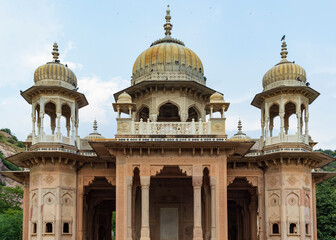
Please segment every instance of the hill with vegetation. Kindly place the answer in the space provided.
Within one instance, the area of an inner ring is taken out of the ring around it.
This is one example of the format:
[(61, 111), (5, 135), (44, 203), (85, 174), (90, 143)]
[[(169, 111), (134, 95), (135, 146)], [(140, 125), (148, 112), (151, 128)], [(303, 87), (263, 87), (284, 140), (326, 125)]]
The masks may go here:
[[(6, 158), (12, 155), (25, 150), (25, 147), (23, 143), (17, 139), (15, 135), (11, 132), (11, 130), (7, 128), (2, 128), (4, 129), (0, 129), (0, 171), (4, 171), (8, 170), (17, 171), (21, 170), (20, 168), (5, 159)], [(6, 178), (1, 175), (0, 176), (0, 184), (2, 185), (11, 186), (15, 186), (16, 184), (13, 180)]]
[[(22, 188), (20, 184), (10, 179), (5, 177), (0, 174), (0, 240), (22, 240), (22, 218), (23, 216), (21, 206), (22, 206), (23, 192)], [(22, 169), (5, 159), (5, 158), (22, 151), (24, 151), (25, 147), (23, 143), (17, 139), (15, 135), (14, 135), (9, 128), (0, 129), (0, 170), (3, 171), (11, 170), (12, 171), (18, 171)]]

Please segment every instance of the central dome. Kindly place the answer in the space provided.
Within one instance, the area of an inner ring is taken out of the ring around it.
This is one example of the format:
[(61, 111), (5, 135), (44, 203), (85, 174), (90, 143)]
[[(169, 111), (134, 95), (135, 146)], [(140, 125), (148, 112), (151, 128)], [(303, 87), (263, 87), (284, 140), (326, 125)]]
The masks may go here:
[(193, 51), (186, 47), (182, 41), (172, 38), (171, 35), (172, 24), (170, 22), (171, 17), (170, 15), (169, 4), (168, 6), (166, 20), (166, 24), (164, 24), (165, 33), (165, 37), (152, 43), (150, 47), (141, 53), (137, 58), (133, 66), (132, 77), (132, 83), (134, 84), (146, 80), (194, 80), (198, 82), (205, 83), (204, 71), (202, 63), (200, 59)]

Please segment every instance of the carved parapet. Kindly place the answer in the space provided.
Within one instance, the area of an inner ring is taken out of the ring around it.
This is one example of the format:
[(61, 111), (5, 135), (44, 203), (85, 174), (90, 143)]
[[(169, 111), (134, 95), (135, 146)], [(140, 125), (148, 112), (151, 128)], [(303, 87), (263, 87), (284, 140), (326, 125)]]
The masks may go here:
[(131, 134), (132, 132), (132, 119), (130, 118), (117, 118), (117, 134)]
[(223, 118), (212, 118), (210, 119), (211, 125), (210, 134), (213, 134), (226, 135), (225, 128), (225, 120), (227, 119)]

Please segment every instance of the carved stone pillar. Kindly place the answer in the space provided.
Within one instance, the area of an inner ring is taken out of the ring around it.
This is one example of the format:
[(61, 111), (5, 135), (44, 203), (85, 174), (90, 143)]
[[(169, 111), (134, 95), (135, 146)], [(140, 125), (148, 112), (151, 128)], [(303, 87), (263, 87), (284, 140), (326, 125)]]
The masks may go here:
[(216, 210), (216, 177), (210, 177), (211, 195), (211, 240), (217, 240), (217, 229), (216, 225), (217, 221)]
[(250, 225), (250, 239), (253, 240), (257, 240), (257, 232), (258, 228), (257, 221), (257, 195), (253, 195), (251, 198), (251, 201), (249, 207)]
[(279, 117), (280, 115), (280, 139), (283, 140), (284, 134), (284, 114), (285, 116), (284, 112), (280, 112)]
[(126, 180), (127, 190), (127, 240), (132, 240), (132, 189), (133, 177), (131, 176), (127, 176)]
[(202, 222), (201, 215), (202, 217), (201, 210), (201, 192), (202, 180), (202, 176), (193, 176), (194, 199), (194, 225), (193, 236), (193, 240), (202, 240)]
[(141, 236), (140, 240), (150, 240), (149, 218), (149, 192), (150, 180), (150, 176), (141, 176), (140, 179), (141, 183), (142, 197), (142, 221), (141, 232)]

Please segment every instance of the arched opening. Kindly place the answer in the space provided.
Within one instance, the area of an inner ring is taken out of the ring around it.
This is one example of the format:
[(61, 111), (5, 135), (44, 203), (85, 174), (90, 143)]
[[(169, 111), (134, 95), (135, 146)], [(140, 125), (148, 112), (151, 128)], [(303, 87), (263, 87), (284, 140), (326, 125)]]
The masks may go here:
[(296, 110), (296, 106), (294, 103), (290, 102), (287, 102), (285, 106), (284, 126), (285, 130), (285, 134), (295, 134), (297, 129), (297, 125)]
[(68, 234), (66, 233), (70, 233), (69, 223), (65, 222), (67, 223), (63, 223), (63, 233)]
[(180, 122), (179, 110), (177, 106), (169, 102), (160, 107), (159, 111), (158, 122)]
[(301, 106), (301, 112), (300, 127), (300, 133), (301, 135), (306, 133), (302, 131), (305, 131), (306, 129), (306, 125), (304, 128), (305, 119), (306, 113), (307, 115), (306, 108), (303, 103)]
[(258, 225), (258, 212), (257, 214), (258, 205), (257, 188), (253, 186), (249, 183), (245, 177), (236, 177), (232, 183), (228, 187), (228, 232), (228, 239), (231, 240), (257, 239)]
[(273, 223), (272, 226), (272, 234), (279, 234), (280, 233), (279, 229), (279, 225), (277, 223)]
[(193, 229), (194, 209), (193, 200), (194, 202), (193, 191), (192, 178), (183, 173), (179, 166), (164, 166), (157, 174), (150, 179), (149, 198), (149, 222), (151, 223), (150, 228), (150, 239), (193, 239)]
[(274, 104), (270, 107), (269, 112), (270, 121), (269, 124), (269, 135), (270, 137), (278, 135), (280, 131), (280, 123), (279, 110), (279, 106), (278, 104)]
[(40, 106), (38, 103), (35, 107), (34, 111), (35, 117), (35, 134), (40, 135), (40, 128), (41, 124), (40, 113)]
[(297, 232), (297, 228), (295, 223), (291, 223), (289, 227), (289, 233), (292, 234), (296, 234)]
[[(52, 136), (55, 132), (56, 124), (56, 105), (52, 102), (47, 102), (49, 103), (45, 104), (45, 114), (43, 124), (44, 132), (49, 135), (52, 134)], [(48, 117), (46, 117), (47, 115)], [(47, 118), (49, 117), (49, 119)]]
[(197, 110), (195, 109), (197, 108), (191, 107), (188, 109), (188, 117), (187, 122), (191, 122), (193, 118), (195, 120), (193, 121), (198, 121), (199, 119), (199, 115)]
[(140, 121), (141, 118), (143, 121), (147, 121), (147, 120), (149, 117), (149, 108), (145, 106), (143, 107), (142, 107), (140, 111), (138, 113), (137, 121)]
[(46, 225), (45, 229), (45, 233), (53, 233), (53, 226), (51, 222), (47, 222)]
[[(71, 124), (71, 109), (68, 104), (63, 104), (61, 108), (61, 114), (62, 116), (61, 121), (61, 129), (62, 135), (69, 137), (70, 136)], [(63, 126), (65, 126), (65, 128), (62, 127)], [(66, 132), (64, 131), (66, 128)]]
[(107, 181), (106, 177), (95, 177), (91, 184), (88, 186), (84, 187), (85, 194), (83, 197), (83, 228), (85, 229), (83, 239), (95, 239), (112, 240), (112, 232), (116, 232), (112, 227), (113, 223), (112, 219), (115, 211), (115, 199), (116, 201), (115, 187)]

